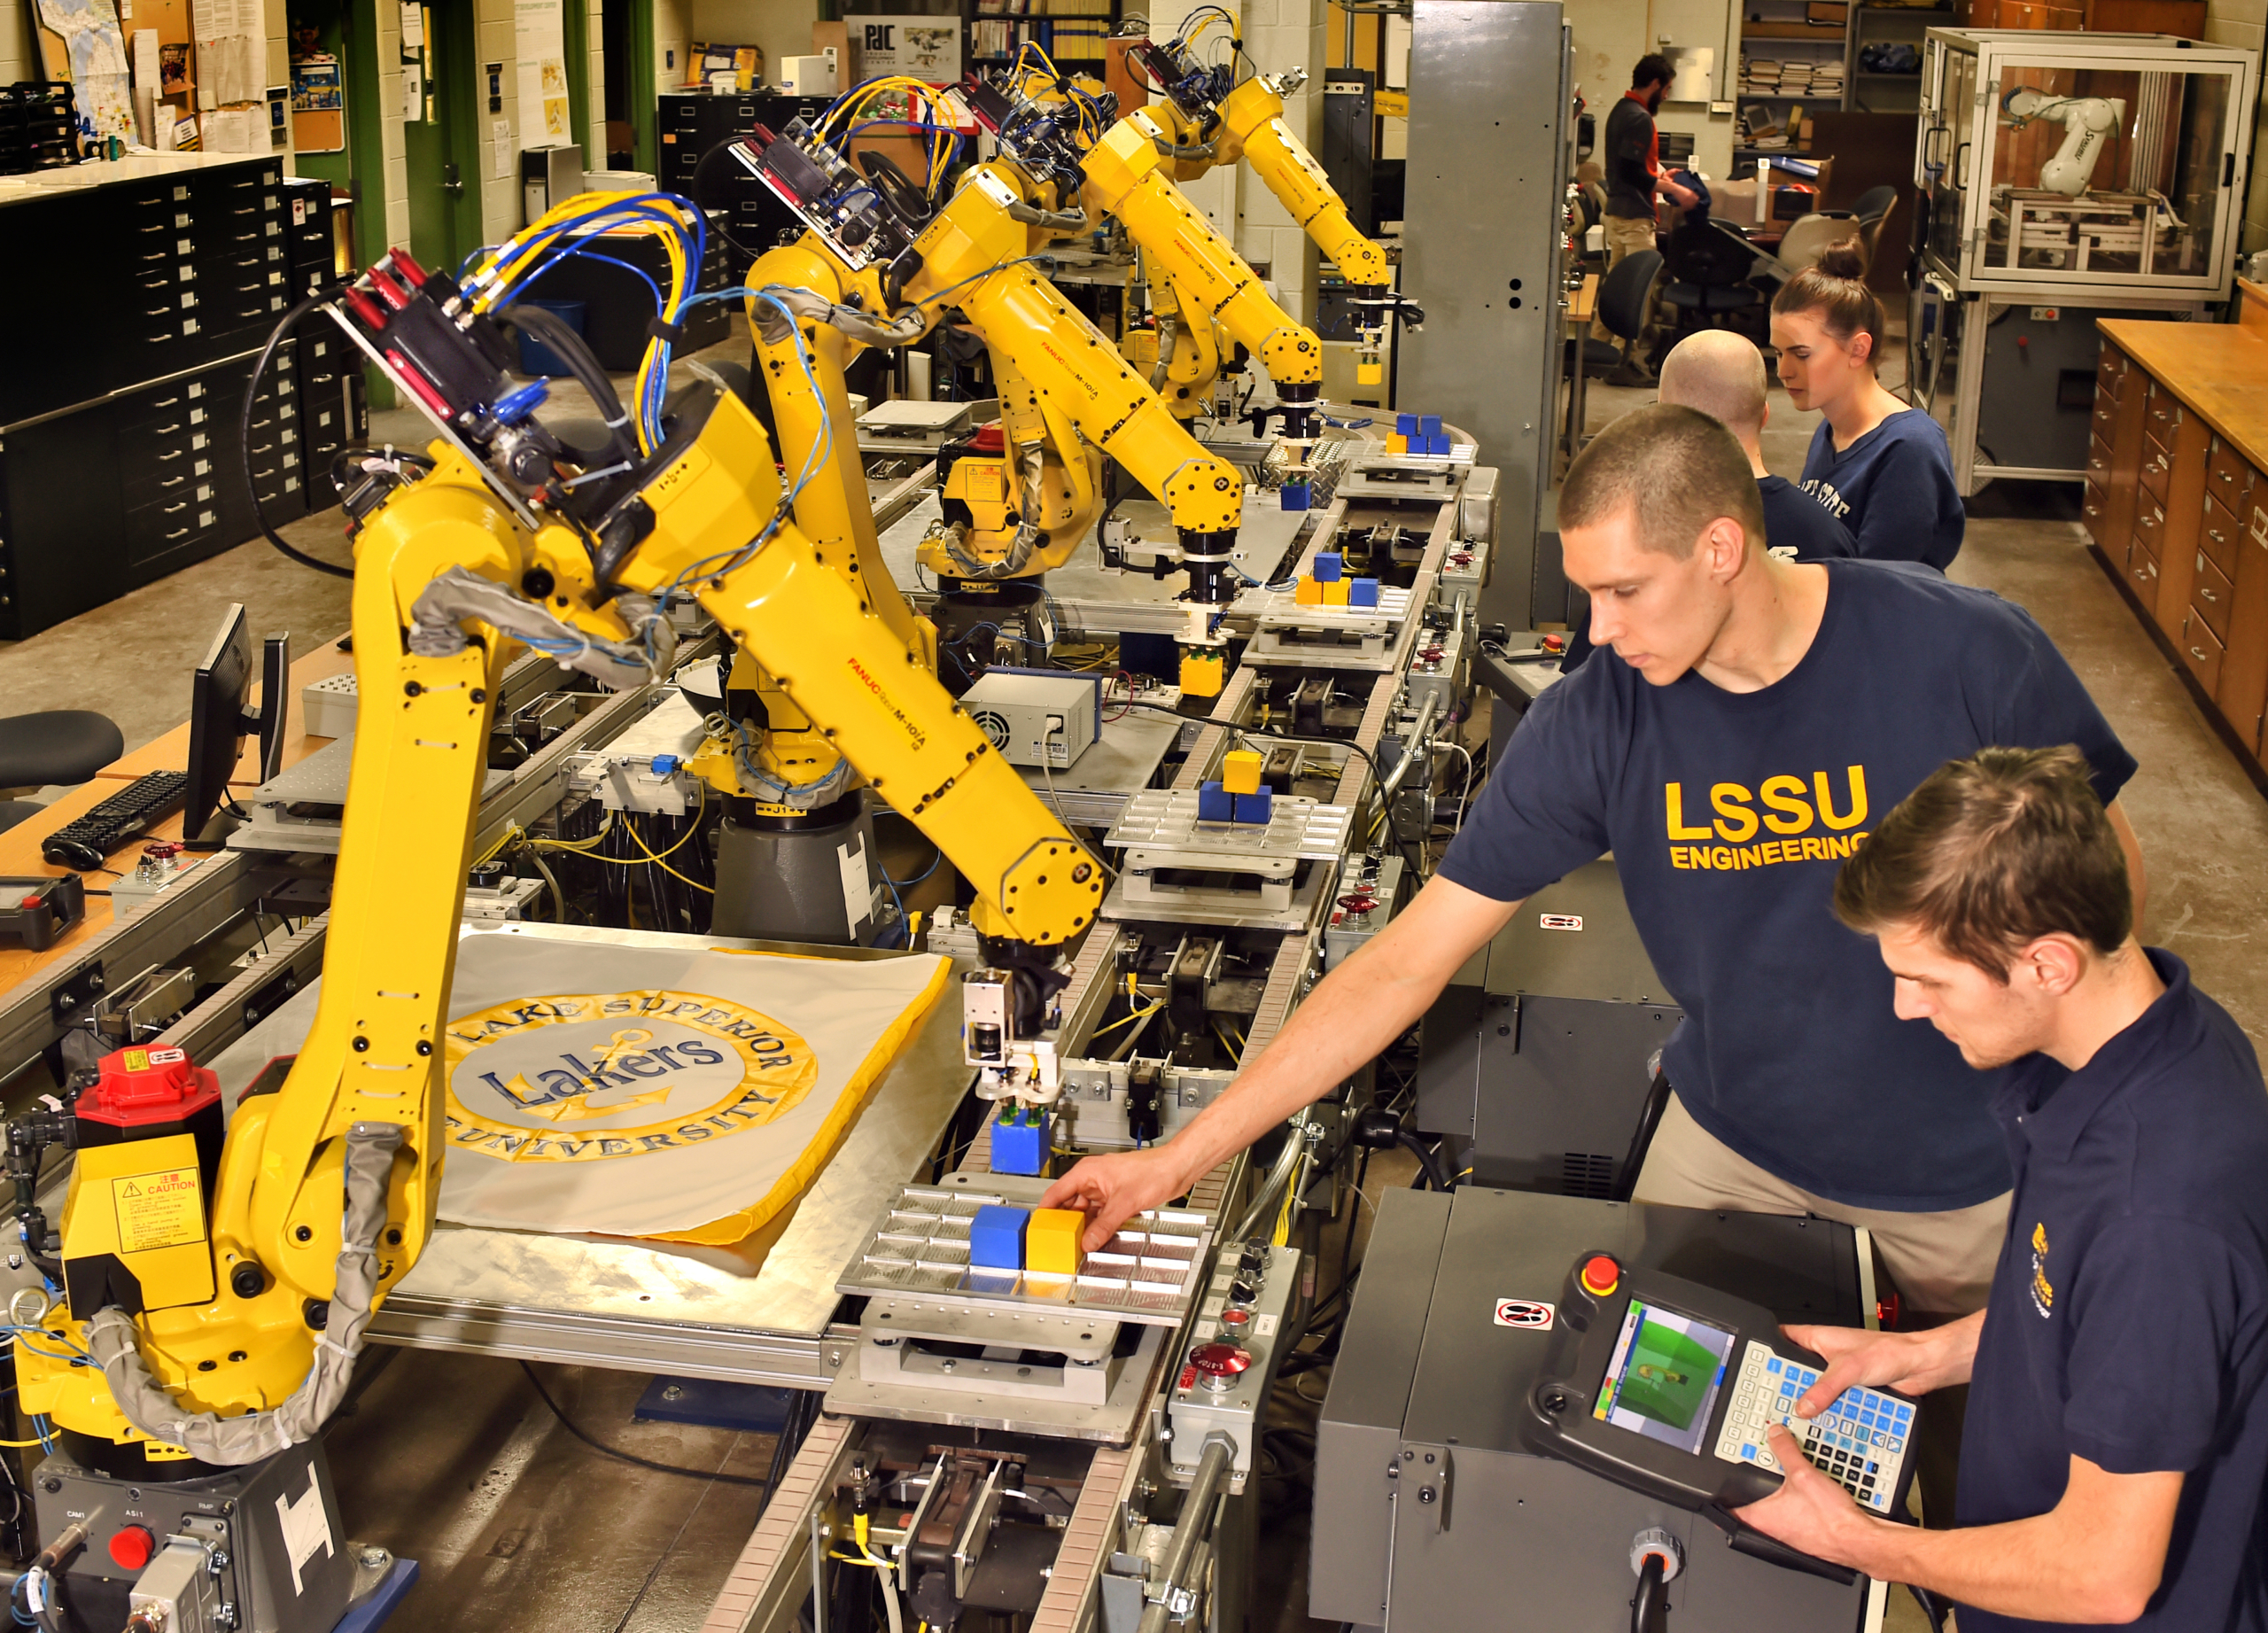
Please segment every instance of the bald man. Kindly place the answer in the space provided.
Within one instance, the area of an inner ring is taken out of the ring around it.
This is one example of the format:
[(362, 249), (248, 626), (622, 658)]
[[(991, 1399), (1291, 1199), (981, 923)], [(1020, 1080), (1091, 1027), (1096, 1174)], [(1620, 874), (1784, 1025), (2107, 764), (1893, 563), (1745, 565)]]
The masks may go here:
[(1704, 330), (1685, 338), (1663, 362), (1658, 378), (1658, 400), (1705, 412), (1731, 431), (1747, 455), (1761, 494), (1769, 552), (1784, 560), (1814, 561), (1857, 556), (1856, 543), (1841, 523), (1787, 479), (1767, 472), (1760, 450), (1760, 434), (1768, 418), (1767, 369), (1761, 352), (1748, 338), (1726, 330)]

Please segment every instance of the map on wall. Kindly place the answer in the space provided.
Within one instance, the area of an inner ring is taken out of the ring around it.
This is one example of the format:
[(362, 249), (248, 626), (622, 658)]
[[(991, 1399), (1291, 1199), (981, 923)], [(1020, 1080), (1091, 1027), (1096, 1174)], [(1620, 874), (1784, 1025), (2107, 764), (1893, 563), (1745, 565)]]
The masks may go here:
[(523, 147), (531, 148), (573, 144), (567, 74), (563, 0), (515, 0), (516, 46), (517, 58), (519, 116)]
[(37, 0), (45, 69), (50, 78), (66, 78), (73, 82), (74, 103), (82, 135), (133, 139), (135, 131), (129, 74), (123, 35), (113, 0)]

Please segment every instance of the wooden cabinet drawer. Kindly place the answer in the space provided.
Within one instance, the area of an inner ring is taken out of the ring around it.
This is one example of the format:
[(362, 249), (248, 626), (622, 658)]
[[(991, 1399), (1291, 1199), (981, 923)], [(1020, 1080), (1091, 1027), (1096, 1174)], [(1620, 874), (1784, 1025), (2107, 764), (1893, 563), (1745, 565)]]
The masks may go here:
[(2194, 610), (2217, 638), (2224, 642), (2229, 639), (2231, 610), (2233, 603), (2234, 587), (2232, 579), (2214, 562), (2202, 549), (2194, 555), (2194, 577), (2192, 587), (2192, 603)]
[(2233, 579), (2236, 572), (2242, 531), (2236, 517), (2209, 491), (2203, 502), (2200, 532), (2201, 550)]
[(2124, 354), (2115, 346), (2105, 343), (2101, 348), (2098, 365), (2097, 400), (2099, 406), (2107, 400), (2115, 404), (2124, 390), (2130, 375), (2130, 364)]
[(2138, 534), (2126, 569), (2128, 587), (2139, 599), (2145, 610), (2154, 614), (2161, 577), (2156, 556), (2148, 549), (2145, 542)]
[(2091, 475), (2085, 484), (2083, 500), (2083, 524), (2097, 545), (2114, 558), (2128, 541), (2114, 540), (2110, 533), (2108, 497), (2099, 480)]
[(2172, 466), (2172, 455), (2168, 448), (2146, 439), (2141, 449), (2141, 460), (2138, 475), (2143, 489), (2163, 503), (2171, 499), (2169, 485)]
[(2181, 626), (2176, 646), (2194, 678), (2209, 697), (2214, 695), (2219, 683), (2224, 651), (2223, 642), (2207, 626), (2201, 612), (2194, 606)]
[(2154, 377), (2149, 383), (2144, 405), (2143, 424), (2146, 436), (2171, 447), (2173, 429), (2180, 406), (2171, 390)]
[(2086, 479), (2099, 487), (2108, 487), (2112, 460), (2111, 444), (2106, 438), (2099, 433), (2091, 440), (2086, 468)]
[(2138, 498), (2134, 525), (2134, 537), (2155, 556), (2162, 554), (2166, 522), (2165, 508), (2162, 503), (2146, 494)]
[(2243, 456), (2217, 435), (2213, 438), (2209, 450), (2207, 490), (2233, 513), (2240, 513), (2239, 495), (2248, 492), (2253, 481), (2252, 469)]

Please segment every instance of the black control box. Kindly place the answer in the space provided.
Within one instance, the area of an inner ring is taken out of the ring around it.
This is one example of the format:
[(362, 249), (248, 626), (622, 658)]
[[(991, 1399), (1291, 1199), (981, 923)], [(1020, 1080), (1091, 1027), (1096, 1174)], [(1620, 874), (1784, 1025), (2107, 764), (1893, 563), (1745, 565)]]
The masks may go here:
[(85, 885), (76, 873), (59, 876), (0, 877), (0, 937), (12, 937), (29, 951), (43, 950), (85, 916)]

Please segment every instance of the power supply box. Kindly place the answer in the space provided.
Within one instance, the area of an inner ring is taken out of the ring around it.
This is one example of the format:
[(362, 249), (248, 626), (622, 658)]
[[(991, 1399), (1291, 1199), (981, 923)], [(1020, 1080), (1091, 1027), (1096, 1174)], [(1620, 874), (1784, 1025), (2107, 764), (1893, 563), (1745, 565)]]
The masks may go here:
[(1011, 765), (1067, 770), (1100, 734), (1102, 678), (1054, 672), (994, 667), (984, 673), (962, 697), (960, 704)]

